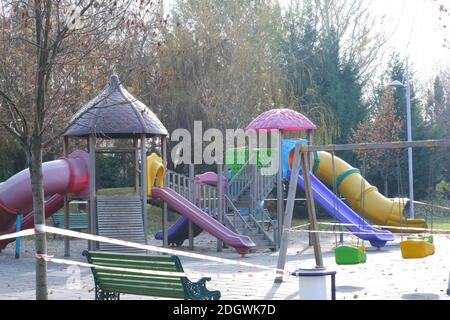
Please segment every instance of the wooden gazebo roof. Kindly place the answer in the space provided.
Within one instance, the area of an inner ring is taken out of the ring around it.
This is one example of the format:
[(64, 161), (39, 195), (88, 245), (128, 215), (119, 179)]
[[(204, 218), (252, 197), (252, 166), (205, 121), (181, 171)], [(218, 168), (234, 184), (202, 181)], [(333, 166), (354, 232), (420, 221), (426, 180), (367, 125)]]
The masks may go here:
[(63, 136), (87, 136), (94, 133), (98, 136), (113, 138), (126, 138), (133, 137), (140, 134), (145, 134), (149, 136), (168, 136), (168, 131), (154, 113), (145, 105), (130, 94), (121, 84), (117, 75), (113, 75), (104, 90), (96, 97), (83, 106), (71, 119)]

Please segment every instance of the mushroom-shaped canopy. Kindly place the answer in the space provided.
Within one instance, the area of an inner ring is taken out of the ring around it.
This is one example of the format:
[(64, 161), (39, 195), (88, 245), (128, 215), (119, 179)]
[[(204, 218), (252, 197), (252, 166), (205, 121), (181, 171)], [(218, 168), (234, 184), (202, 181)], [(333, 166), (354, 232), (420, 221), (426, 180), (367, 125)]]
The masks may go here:
[(275, 130), (288, 131), (300, 131), (313, 130), (317, 128), (312, 121), (302, 114), (293, 110), (289, 109), (272, 109), (261, 114), (256, 118), (246, 127), (246, 131), (250, 130), (261, 131), (271, 131)]
[(117, 75), (113, 75), (104, 90), (96, 97), (83, 106), (71, 119), (63, 136), (86, 136), (92, 134), (99, 136), (114, 138), (129, 138), (141, 134), (152, 136), (156, 135), (167, 136), (168, 132), (156, 115), (145, 105), (130, 94), (121, 84)]

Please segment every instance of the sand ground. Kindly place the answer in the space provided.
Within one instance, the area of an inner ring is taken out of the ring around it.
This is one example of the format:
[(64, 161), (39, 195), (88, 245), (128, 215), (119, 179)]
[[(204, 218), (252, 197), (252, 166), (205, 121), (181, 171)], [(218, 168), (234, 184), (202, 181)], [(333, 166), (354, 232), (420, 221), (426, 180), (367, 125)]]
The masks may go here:
[[(349, 300), (368, 299), (450, 299), (446, 294), (450, 270), (450, 235), (435, 235), (436, 254), (425, 259), (409, 260), (402, 259), (399, 247), (399, 239), (380, 250), (368, 248), (368, 260), (366, 264), (350, 266), (339, 266), (335, 264), (332, 249), (335, 243), (335, 235), (321, 234), (321, 240), (324, 262), (327, 269), (336, 270), (337, 298)], [(185, 271), (228, 274), (254, 272), (254, 278), (222, 279), (213, 278), (208, 284), (208, 288), (222, 291), (223, 299), (255, 300), (264, 299), (298, 299), (298, 277), (287, 276), (282, 284), (274, 284), (273, 275), (258, 269), (201, 260), (180, 256)], [(10, 244), (0, 255), (0, 299), (34, 299), (35, 289), (34, 285), (35, 279), (33, 251), (33, 240), (22, 240), (21, 259), (14, 259), (14, 244)], [(49, 262), (48, 269), (49, 299), (85, 299), (92, 300), (94, 296), (94, 283), (90, 269), (57, 264)], [(260, 265), (276, 267), (278, 252), (264, 251), (252, 253), (242, 258), (233, 249), (226, 249), (220, 253), (216, 252), (216, 240), (205, 232), (195, 239), (196, 250), (193, 252), (235, 260), (239, 260)], [(315, 267), (313, 249), (308, 247), (305, 233), (291, 233), (286, 268), (290, 270)], [(87, 248), (87, 241), (73, 239), (71, 243), (71, 255), (68, 259), (85, 262), (85, 258), (80, 253)], [(48, 254), (63, 259), (63, 242), (61, 238), (54, 239), (50, 236), (48, 242)], [(154, 298), (122, 294), (121, 299), (152, 299)], [(160, 242), (149, 238), (149, 244), (161, 246)], [(348, 244), (357, 242), (349, 235), (345, 240)], [(184, 246), (176, 250), (187, 250)]]

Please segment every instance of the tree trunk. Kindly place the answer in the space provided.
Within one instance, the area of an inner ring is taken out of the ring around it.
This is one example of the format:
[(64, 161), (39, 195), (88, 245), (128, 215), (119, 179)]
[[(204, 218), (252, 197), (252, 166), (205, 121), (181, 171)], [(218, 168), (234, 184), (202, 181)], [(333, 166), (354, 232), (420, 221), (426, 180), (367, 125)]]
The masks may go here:
[[(40, 137), (35, 136), (31, 144), (31, 149), (28, 155), (29, 161), (30, 175), (32, 187), (33, 203), (33, 212), (35, 225), (41, 224), (44, 225), (45, 221), (44, 195), (43, 186), (42, 157), (42, 151)], [(36, 259), (36, 300), (48, 300), (47, 279), (47, 262), (41, 259)], [(46, 233), (35, 235), (35, 248), (36, 254), (47, 255)]]

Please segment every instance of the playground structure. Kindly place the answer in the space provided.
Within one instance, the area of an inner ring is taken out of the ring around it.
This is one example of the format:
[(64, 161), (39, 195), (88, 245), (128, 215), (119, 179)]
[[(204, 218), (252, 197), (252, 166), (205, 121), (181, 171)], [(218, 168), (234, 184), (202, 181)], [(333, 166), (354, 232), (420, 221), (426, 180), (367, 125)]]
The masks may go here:
[[(243, 255), (254, 249), (278, 250), (283, 243), (291, 224), (293, 205), (293, 190), (299, 186), (306, 193), (311, 232), (318, 229), (314, 219), (314, 200), (356, 236), (371, 243), (374, 247), (381, 247), (395, 238), (389, 231), (375, 228), (370, 223), (386, 226), (402, 227), (415, 233), (427, 227), (424, 220), (403, 218), (407, 199), (387, 199), (366, 181), (359, 171), (334, 155), (337, 150), (361, 150), (361, 146), (313, 146), (313, 133), (316, 127), (309, 119), (297, 112), (287, 109), (276, 109), (265, 112), (251, 122), (245, 130), (278, 132), (280, 150), (261, 150), (261, 155), (265, 153), (277, 156), (281, 167), (275, 175), (263, 175), (260, 170), (265, 160), (259, 158), (256, 164), (250, 163), (250, 150), (244, 149), (246, 163), (240, 164), (226, 161), (224, 165), (218, 163), (216, 171), (195, 175), (195, 165), (189, 165), (189, 176), (167, 169), (167, 142), (168, 132), (153, 112), (126, 91), (121, 85), (117, 76), (113, 76), (103, 92), (84, 106), (72, 119), (64, 136), (64, 157), (44, 164), (44, 194), (49, 197), (46, 203), (46, 218), (63, 207), (66, 229), (70, 223), (69, 202), (73, 200), (89, 200), (89, 233), (145, 244), (148, 237), (147, 202), (157, 200), (162, 209), (162, 229), (154, 238), (162, 240), (163, 246), (180, 245), (189, 239), (189, 248), (194, 250), (194, 238), (204, 230), (217, 238), (217, 250), (221, 251), (224, 245), (235, 248), (238, 253)], [(0, 185), (0, 234), (33, 227), (28, 170), (24, 170)], [(130, 153), (134, 155), (135, 175), (135, 194), (128, 196), (107, 196), (97, 194), (96, 171), (96, 154)], [(89, 241), (89, 251), (136, 251), (122, 247)], [(264, 200), (276, 189), (277, 211), (273, 218), (263, 206)], [(69, 138), (76, 138), (87, 142), (87, 152), (78, 150), (69, 154)], [(308, 140), (283, 140), (284, 132), (306, 131)], [(168, 228), (168, 206), (182, 216), (172, 227)], [(284, 207), (283, 181), (290, 181), (286, 211)], [(316, 256), (321, 254), (317, 234), (311, 233)], [(147, 153), (147, 141), (150, 138), (158, 142), (158, 148)], [(346, 203), (323, 183), (334, 186), (346, 198)], [(131, 141), (130, 146), (115, 147), (114, 139)], [(71, 255), (69, 238), (65, 236), (65, 256)], [(18, 229), (16, 217), (19, 213), (25, 215)], [(427, 255), (431, 253), (429, 245), (421, 243)], [(403, 148), (401, 142), (386, 147), (390, 148)], [(356, 253), (360, 260), (365, 260), (360, 251)], [(234, 156), (239, 150), (226, 150)], [(371, 147), (384, 148), (386, 144)], [(4, 248), (7, 243), (1, 242), (0, 247)], [(430, 146), (430, 142), (424, 142), (423, 146)], [(413, 245), (419, 243), (412, 238)]]
[[(64, 207), (65, 197), (69, 196), (73, 199), (82, 199), (86, 197), (87, 193), (89, 180), (88, 163), (88, 154), (83, 151), (76, 151), (58, 160), (48, 162), (43, 164), (44, 186), (44, 193), (48, 198), (45, 204), (45, 211), (46, 217), (50, 217), (54, 213)], [(23, 170), (6, 181), (0, 184), (0, 233), (11, 233), (17, 230), (32, 228), (34, 225), (34, 218), (32, 212), (32, 202), (31, 183), (28, 170)], [(4, 249), (8, 243), (14, 241), (14, 239), (0, 241), (0, 250)], [(24, 216), (24, 217), (17, 226), (17, 217)]]
[[(295, 200), (296, 184), (304, 186), (308, 207), (309, 223), (314, 231), (318, 230), (314, 204), (313, 190), (318, 189), (314, 185), (314, 170), (310, 169), (308, 154), (329, 151), (332, 156), (332, 177), (331, 184), (336, 188), (336, 179), (335, 151), (342, 150), (356, 150), (363, 151), (381, 149), (393, 149), (398, 150), (406, 148), (429, 148), (433, 149), (439, 146), (444, 147), (450, 145), (450, 140), (400, 142), (342, 145), (310, 146), (300, 142), (294, 143), (295, 147), (290, 149), (289, 163), (293, 172), (301, 171), (300, 175), (291, 175), (290, 185), (285, 218), (284, 230), (290, 230), (293, 211), (293, 204)], [(418, 228), (417, 225), (426, 225), (424, 220), (409, 220), (409, 226), (405, 227), (403, 214), (395, 218), (396, 212), (391, 209), (383, 227), (387, 229), (391, 226), (399, 226), (396, 230), (402, 231), (400, 247), (403, 259), (413, 259), (424, 258), (435, 253), (435, 249), (432, 236), (408, 237), (407, 241), (403, 239), (404, 227), (407, 233), (419, 233), (426, 232), (426, 228)], [(342, 246), (335, 249), (336, 263), (341, 264), (354, 264), (366, 262), (366, 258), (364, 246), (358, 247), (346, 247)], [(287, 233), (283, 235), (277, 267), (281, 271), (285, 265), (288, 242)], [(316, 267), (323, 268), (323, 264), (319, 240), (317, 233), (313, 233), (313, 241)], [(366, 193), (370, 196), (370, 192), (377, 192), (376, 188), (372, 187), (367, 189), (365, 180), (360, 176), (360, 204), (365, 202)], [(352, 169), (340, 174), (345, 178), (353, 174), (359, 175), (359, 171)], [(274, 282), (283, 282), (283, 275), (278, 275)], [(401, 209), (405, 207), (401, 201), (394, 200)], [(377, 196), (381, 199), (380, 203), (385, 203), (390, 201), (381, 196)], [(364, 234), (375, 235), (373, 231), (364, 229)], [(372, 245), (376, 246), (385, 244), (371, 241)], [(361, 238), (361, 230), (353, 233)], [(359, 207), (361, 213), (365, 212), (363, 205)], [(319, 204), (324, 202), (319, 195)], [(348, 226), (355, 226), (355, 223), (349, 223)], [(300, 183), (303, 175), (304, 184)], [(381, 212), (386, 212), (382, 207)], [(334, 205), (334, 210), (338, 209)], [(384, 234), (390, 235), (386, 231)], [(360, 222), (359, 226), (364, 225)]]
[[(361, 199), (364, 198), (365, 204), (364, 209), (358, 212), (365, 218), (378, 225), (398, 226), (402, 225), (406, 227), (417, 228), (427, 228), (426, 221), (419, 219), (406, 219), (403, 215), (404, 209), (409, 199), (389, 199), (378, 192), (378, 189), (366, 181), (363, 182), (365, 190), (361, 190), (360, 186), (364, 178), (359, 169), (355, 169), (343, 160), (336, 156), (334, 158), (335, 173), (333, 175), (332, 168), (333, 157), (331, 153), (321, 151), (313, 153), (312, 162), (313, 174), (320, 180), (325, 182), (329, 185), (333, 185), (333, 177), (334, 177), (337, 189), (345, 198), (353, 210), (357, 211), (362, 208)], [(290, 159), (294, 159), (291, 154)]]

